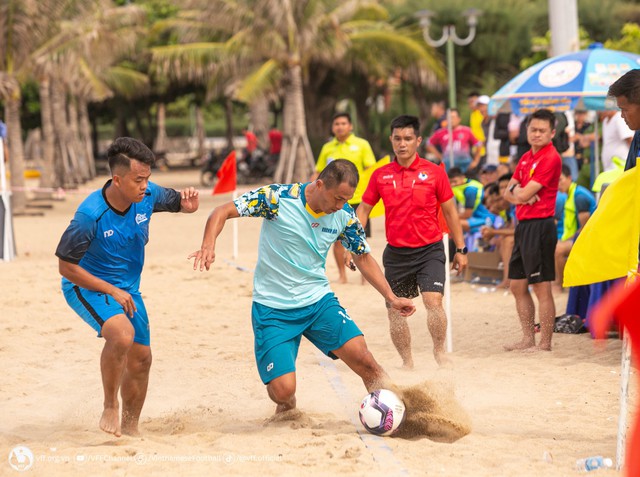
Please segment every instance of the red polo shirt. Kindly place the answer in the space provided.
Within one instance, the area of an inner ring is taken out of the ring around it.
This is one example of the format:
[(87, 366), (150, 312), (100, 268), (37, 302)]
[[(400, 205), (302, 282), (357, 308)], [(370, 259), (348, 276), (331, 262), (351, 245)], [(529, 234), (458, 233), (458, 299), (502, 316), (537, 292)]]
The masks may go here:
[(361, 201), (373, 206), (382, 198), (385, 208), (385, 229), (388, 243), (393, 246), (415, 248), (431, 244), (443, 239), (437, 216), (440, 204), (452, 198), (453, 194), (446, 172), (440, 167), (417, 155), (411, 166), (405, 168), (398, 164), (395, 158), (391, 163), (374, 171)]
[(518, 220), (524, 220), (553, 217), (555, 213), (555, 207), (559, 180), (561, 173), (562, 159), (551, 142), (541, 149), (534, 155), (530, 149), (521, 158), (514, 172), (513, 176), (524, 188), (532, 179), (543, 186), (537, 193), (540, 199), (532, 205), (520, 204), (516, 206), (516, 216)]

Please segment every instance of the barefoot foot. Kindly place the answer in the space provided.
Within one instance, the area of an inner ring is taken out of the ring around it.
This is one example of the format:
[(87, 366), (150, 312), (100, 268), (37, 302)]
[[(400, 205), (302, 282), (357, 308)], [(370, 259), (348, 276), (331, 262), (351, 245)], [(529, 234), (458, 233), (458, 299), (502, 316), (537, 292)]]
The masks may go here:
[(535, 343), (534, 341), (522, 340), (522, 341), (510, 344), (504, 345), (503, 348), (505, 351), (524, 350), (533, 347), (535, 347)]
[(110, 408), (105, 408), (101, 417), (99, 424), (100, 429), (107, 433), (115, 435), (117, 437), (121, 437), (121, 429), (119, 415), (119, 408)]
[(287, 403), (285, 403), (277, 404), (275, 414), (279, 414), (296, 408), (296, 399), (294, 395)]
[(434, 350), (434, 356), (436, 361), (440, 367), (448, 368), (452, 366), (453, 362), (452, 361), (447, 355), (444, 351), (438, 351)]

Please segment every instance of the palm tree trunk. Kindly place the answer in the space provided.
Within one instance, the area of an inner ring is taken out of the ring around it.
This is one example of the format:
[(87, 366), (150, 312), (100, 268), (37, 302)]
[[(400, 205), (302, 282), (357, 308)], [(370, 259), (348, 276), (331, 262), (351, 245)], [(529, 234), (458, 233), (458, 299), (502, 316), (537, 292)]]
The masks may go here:
[(67, 103), (67, 111), (69, 122), (69, 137), (72, 153), (75, 158), (75, 162), (81, 182), (83, 183), (90, 179), (88, 160), (85, 156), (85, 152), (81, 145), (79, 130), (79, 121), (77, 103), (75, 96), (70, 96)]
[(276, 182), (288, 183), (308, 180), (313, 172), (315, 163), (307, 135), (303, 95), (302, 76), (300, 64), (294, 63), (287, 72), (287, 83), (284, 110), (283, 145), (281, 156), (274, 178)]
[(233, 125), (233, 104), (231, 98), (225, 96), (224, 101), (225, 112), (226, 132), (227, 143), (229, 149), (234, 149), (234, 143), (233, 138), (234, 134)]
[(67, 126), (68, 122), (65, 104), (65, 94), (62, 86), (58, 81), (54, 79), (51, 85), (51, 99), (52, 113), (55, 136), (55, 150), (56, 154), (55, 161), (55, 166), (57, 179), (63, 187), (70, 186), (72, 187), (80, 183), (77, 173), (72, 164), (72, 160), (69, 153), (68, 140), (68, 131)]
[(204, 115), (203, 110), (201, 105), (196, 104), (195, 108), (196, 126), (197, 151), (197, 157), (200, 158), (204, 157), (205, 151), (204, 145), (205, 139), (205, 134)]
[(157, 103), (157, 130), (156, 137), (154, 145), (154, 152), (164, 152), (166, 148), (167, 137), (166, 128), (166, 103)]
[(40, 97), (41, 119), (43, 162), (43, 168), (40, 181), (40, 186), (44, 188), (56, 188), (62, 185), (57, 179), (55, 172), (55, 166), (54, 162), (55, 154), (55, 139), (52, 115), (50, 88), (50, 77), (46, 75), (40, 79), (39, 93)]
[(89, 170), (89, 178), (91, 179), (96, 176), (96, 169), (92, 143), (91, 132), (88, 109), (88, 101), (84, 98), (78, 98), (78, 106), (80, 134), (80, 139), (84, 153), (86, 156), (87, 165)]
[(24, 160), (24, 154), (20, 116), (20, 94), (18, 89), (17, 92), (9, 96), (5, 101), (5, 116), (8, 132), (9, 165), (11, 177), (12, 197), (12, 209), (15, 214), (24, 213), (26, 209), (27, 197), (24, 189), (25, 185), (24, 173), (25, 169)]
[(261, 96), (249, 104), (250, 111), (251, 123), (253, 127), (253, 132), (257, 137), (259, 146), (263, 149), (268, 149), (269, 141), (268, 137), (269, 125), (269, 104), (268, 100), (265, 96)]

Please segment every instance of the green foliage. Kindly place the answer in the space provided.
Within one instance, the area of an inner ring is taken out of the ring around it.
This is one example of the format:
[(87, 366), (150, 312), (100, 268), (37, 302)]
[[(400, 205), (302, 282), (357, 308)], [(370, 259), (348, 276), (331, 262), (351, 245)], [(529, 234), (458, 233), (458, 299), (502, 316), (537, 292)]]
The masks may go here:
[(622, 37), (617, 40), (608, 40), (604, 43), (606, 48), (640, 54), (640, 26), (636, 23), (628, 23), (623, 26), (621, 33), (622, 33)]

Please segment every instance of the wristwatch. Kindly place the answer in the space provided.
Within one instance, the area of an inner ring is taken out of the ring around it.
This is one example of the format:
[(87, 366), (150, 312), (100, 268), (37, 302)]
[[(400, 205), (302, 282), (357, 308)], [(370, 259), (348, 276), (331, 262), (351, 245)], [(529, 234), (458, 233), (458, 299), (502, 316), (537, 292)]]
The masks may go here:
[(468, 253), (468, 249), (466, 246), (462, 248), (456, 248), (455, 252), (460, 254), (465, 255)]

